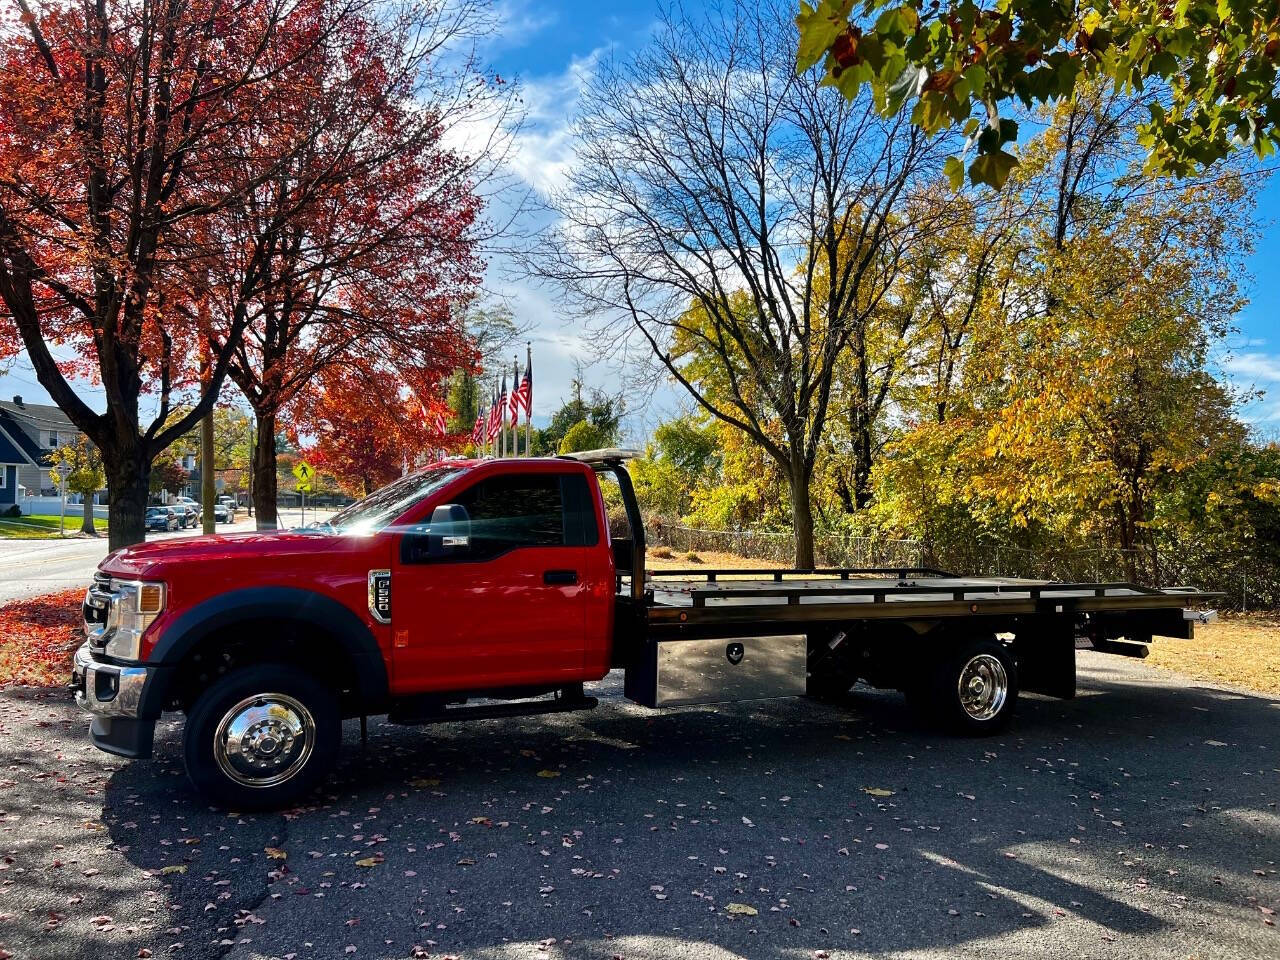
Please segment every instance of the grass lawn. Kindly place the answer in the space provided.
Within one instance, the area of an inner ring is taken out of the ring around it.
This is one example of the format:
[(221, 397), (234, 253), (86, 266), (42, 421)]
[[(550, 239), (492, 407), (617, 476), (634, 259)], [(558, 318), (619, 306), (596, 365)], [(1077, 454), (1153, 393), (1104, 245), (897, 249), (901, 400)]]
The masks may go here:
[(1178, 672), (1201, 681), (1227, 683), (1280, 697), (1280, 613), (1257, 614), (1229, 614), (1208, 625), (1197, 625), (1193, 640), (1154, 638), (1147, 663)]
[[(16, 518), (0, 517), (0, 537), (15, 539), (46, 539), (59, 537), (59, 515), (24, 515)], [(76, 507), (74, 513), (69, 510), (65, 519), (65, 529), (68, 535), (79, 534), (83, 518), (82, 511), (78, 505), (68, 505)], [(107, 521), (103, 519), (95, 519), (95, 528), (99, 534), (105, 534), (107, 527)]]
[(692, 555), (671, 551), (663, 547), (650, 549), (646, 557), (646, 564), (649, 569), (660, 570), (693, 569), (704, 567), (711, 569), (752, 569), (784, 567), (788, 565), (757, 558), (744, 557), (734, 554), (716, 551), (699, 551)]

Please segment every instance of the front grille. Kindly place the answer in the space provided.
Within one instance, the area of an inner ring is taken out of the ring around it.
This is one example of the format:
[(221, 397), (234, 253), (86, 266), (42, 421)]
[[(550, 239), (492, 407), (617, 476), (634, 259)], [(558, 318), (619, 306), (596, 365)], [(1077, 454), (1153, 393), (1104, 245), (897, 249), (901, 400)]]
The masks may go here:
[(93, 584), (87, 592), (82, 607), (85, 633), (91, 644), (99, 647), (105, 644), (105, 627), (108, 615), (109, 601), (108, 595), (111, 588), (111, 575), (99, 572), (95, 574)]

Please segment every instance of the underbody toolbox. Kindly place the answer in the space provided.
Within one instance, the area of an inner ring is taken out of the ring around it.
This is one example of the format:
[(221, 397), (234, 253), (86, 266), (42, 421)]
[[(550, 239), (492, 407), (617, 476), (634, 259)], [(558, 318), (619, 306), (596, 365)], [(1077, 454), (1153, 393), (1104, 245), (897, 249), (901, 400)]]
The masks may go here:
[(625, 694), (635, 702), (652, 707), (762, 699), (804, 695), (806, 686), (806, 636), (801, 634), (705, 639), (667, 639), (648, 644), (638, 663), (626, 669)]

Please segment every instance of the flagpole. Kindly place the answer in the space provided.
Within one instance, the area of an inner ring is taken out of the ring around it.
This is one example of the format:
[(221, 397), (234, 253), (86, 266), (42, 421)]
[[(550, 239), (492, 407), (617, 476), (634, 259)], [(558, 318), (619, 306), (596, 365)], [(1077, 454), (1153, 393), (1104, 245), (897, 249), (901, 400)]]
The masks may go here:
[(531, 456), (531, 417), (532, 395), (531, 358), (531, 342), (527, 342), (526, 372), (525, 375), (529, 380), (529, 390), (525, 398), (526, 430), (525, 429), (526, 441), (525, 445), (526, 451), (526, 456)]

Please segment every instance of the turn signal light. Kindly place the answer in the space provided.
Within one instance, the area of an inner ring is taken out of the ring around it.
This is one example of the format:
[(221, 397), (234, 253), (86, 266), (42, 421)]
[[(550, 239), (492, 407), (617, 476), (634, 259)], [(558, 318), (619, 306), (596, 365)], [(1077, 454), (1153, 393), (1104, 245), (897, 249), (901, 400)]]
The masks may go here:
[(159, 614), (163, 608), (163, 588), (161, 584), (153, 583), (143, 583), (139, 591), (138, 598), (138, 612), (142, 614)]

